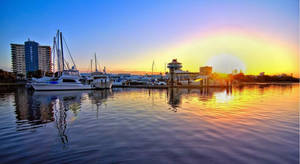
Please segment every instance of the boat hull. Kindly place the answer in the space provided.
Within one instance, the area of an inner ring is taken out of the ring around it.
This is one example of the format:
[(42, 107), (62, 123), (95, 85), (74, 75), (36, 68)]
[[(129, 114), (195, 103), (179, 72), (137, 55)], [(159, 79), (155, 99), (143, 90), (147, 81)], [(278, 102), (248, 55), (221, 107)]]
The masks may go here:
[(45, 91), (62, 90), (87, 90), (92, 89), (94, 88), (89, 85), (77, 84), (56, 84), (40, 83), (33, 83), (35, 84), (31, 84), (34, 90)]
[(112, 83), (114, 82), (110, 81), (108, 82), (95, 82), (94, 85), (95, 89), (108, 89), (112, 88)]

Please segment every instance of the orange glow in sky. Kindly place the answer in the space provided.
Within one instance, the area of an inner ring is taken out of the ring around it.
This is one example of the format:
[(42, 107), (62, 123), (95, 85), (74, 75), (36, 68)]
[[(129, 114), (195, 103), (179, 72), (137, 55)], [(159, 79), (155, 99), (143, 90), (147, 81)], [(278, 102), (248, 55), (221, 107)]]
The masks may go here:
[[(126, 65), (129, 70), (151, 71), (151, 66), (153, 59), (155, 62), (155, 72), (164, 72), (165, 63), (170, 62), (173, 58), (177, 58), (179, 62), (182, 62), (184, 70), (195, 72), (199, 71), (199, 66), (209, 65), (213, 66), (213, 72), (230, 73), (235, 69), (240, 70), (247, 74), (253, 74), (257, 75), (261, 72), (265, 72), (267, 74), (278, 74), (285, 73), (299, 76), (299, 64), (298, 47), (293, 47), (286, 43), (280, 42), (270, 37), (264, 36), (251, 32), (243, 32), (231, 30), (230, 32), (223, 30), (225, 31), (212, 31), (204, 35), (201, 35), (190, 38), (181, 43), (173, 45), (164, 49), (160, 49), (141, 56), (140, 58), (133, 59), (126, 62)], [(118, 68), (118, 66), (122, 66), (122, 62), (117, 65), (113, 65), (114, 68)]]

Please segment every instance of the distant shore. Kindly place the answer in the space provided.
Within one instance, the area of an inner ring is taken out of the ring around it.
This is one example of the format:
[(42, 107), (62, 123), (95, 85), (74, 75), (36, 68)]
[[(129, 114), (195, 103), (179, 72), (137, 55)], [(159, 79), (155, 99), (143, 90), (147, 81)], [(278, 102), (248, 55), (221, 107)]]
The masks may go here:
[(222, 86), (224, 85), (218, 86), (205, 86), (187, 85), (177, 85), (173, 86), (167, 85), (125, 85), (113, 86), (113, 88), (141, 88), (158, 89), (176, 88), (222, 88), (235, 87), (251, 85), (282, 85), (297, 84), (297, 82), (269, 82), (265, 83), (259, 82), (245, 82), (236, 85), (230, 86)]
[(284, 81), (282, 82), (242, 82), (238, 85), (260, 85), (273, 84), (277, 85), (290, 84), (298, 84), (296, 83), (300, 84), (299, 82)]
[(0, 86), (14, 85), (20, 86), (25, 85), (26, 85), (26, 82), (0, 82)]

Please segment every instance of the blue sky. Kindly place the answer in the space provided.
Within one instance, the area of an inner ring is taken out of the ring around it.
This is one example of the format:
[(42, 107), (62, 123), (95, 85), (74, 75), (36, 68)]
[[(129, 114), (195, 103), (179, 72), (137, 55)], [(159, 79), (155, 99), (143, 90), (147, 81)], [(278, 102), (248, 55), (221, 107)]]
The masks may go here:
[[(0, 23), (1, 27), (0, 36), (0, 68), (9, 70), (11, 66), (10, 55), (10, 43), (23, 43), (29, 38), (38, 42), (43, 45), (48, 45), (52, 46), (52, 39), (58, 28), (62, 31), (66, 39), (77, 64), (82, 69), (88, 68), (89, 61), (92, 57), (93, 53), (97, 52), (101, 64), (109, 66), (111, 70), (116, 69), (127, 69), (126, 64), (131, 65), (128, 69), (135, 69), (134, 62), (139, 63), (143, 58), (147, 59), (151, 58), (151, 52), (162, 51), (179, 43), (188, 38), (201, 34), (210, 29), (236, 28), (254, 31), (258, 31), (262, 34), (271, 35), (293, 46), (298, 46), (298, 22), (299, 2), (295, 0), (221, 0), (204, 1), (198, 0), (193, 1), (189, 0), (181, 1), (170, 0), (158, 1), (137, 1), (130, 0), (126, 1), (118, 0), (104, 1), (75, 0), (57, 1), (43, 1), (33, 0), (29, 1), (1, 0), (0, 5)], [(139, 70), (144, 69), (137, 64), (136, 69)], [(153, 61), (149, 61), (149, 68), (152, 62)]]

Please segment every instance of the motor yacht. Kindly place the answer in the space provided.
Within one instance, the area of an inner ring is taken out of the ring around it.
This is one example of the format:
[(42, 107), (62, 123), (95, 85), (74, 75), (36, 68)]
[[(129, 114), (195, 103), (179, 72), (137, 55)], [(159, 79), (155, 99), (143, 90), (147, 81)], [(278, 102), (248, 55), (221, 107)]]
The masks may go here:
[(40, 82), (34, 82), (30, 85), (32, 86), (34, 90), (42, 90), (46, 91), (57, 90), (80, 90), (93, 89), (92, 85), (90, 84), (85, 84), (80, 82), (80, 76), (79, 71), (74, 69), (69, 69), (71, 70), (65, 70), (63, 71), (61, 76), (57, 79), (53, 79), (48, 81)]

